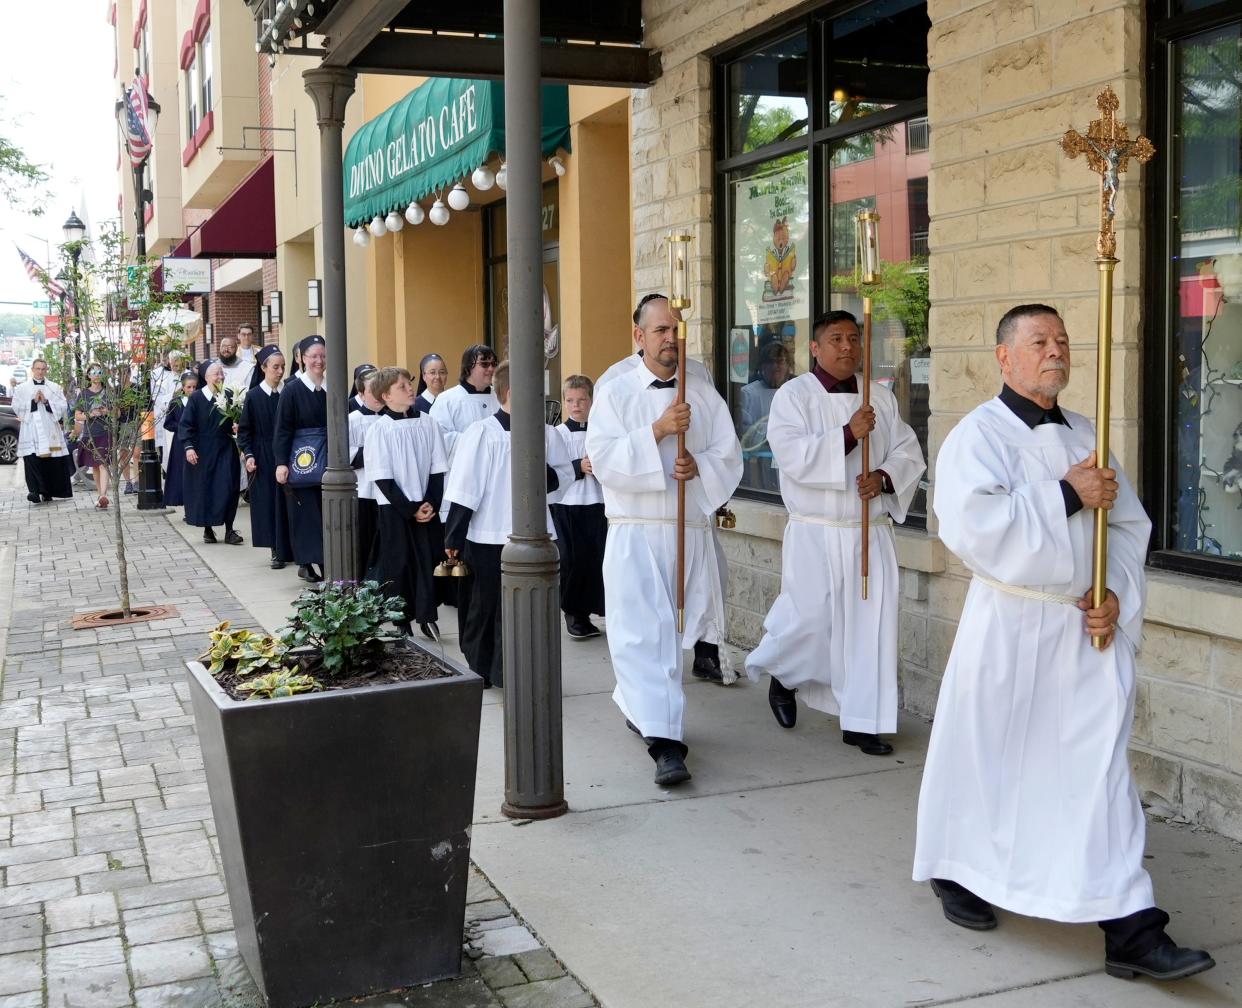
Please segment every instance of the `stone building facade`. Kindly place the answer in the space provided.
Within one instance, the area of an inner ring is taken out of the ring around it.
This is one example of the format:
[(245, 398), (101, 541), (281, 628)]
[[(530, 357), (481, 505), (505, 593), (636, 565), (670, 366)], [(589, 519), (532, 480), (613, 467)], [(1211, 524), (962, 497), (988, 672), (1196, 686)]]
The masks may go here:
[[(927, 5), (927, 102), (931, 163), (928, 177), (930, 320), (930, 415), (926, 429), (933, 496), (937, 448), (959, 417), (1000, 390), (993, 349), (996, 321), (1013, 304), (1038, 301), (1060, 308), (1071, 336), (1076, 368), (1064, 401), (1074, 410), (1094, 414), (1096, 306), (1095, 234), (1098, 224), (1098, 177), (1062, 154), (1057, 142), (1065, 130), (1099, 117), (1094, 96), (1111, 84), (1131, 132), (1149, 132), (1160, 116), (1146, 66), (1150, 7), (1139, 0), (932, 0)], [(715, 317), (726, 266), (717, 256), (725, 212), (714, 183), (721, 154), (713, 102), (719, 101), (721, 55), (812, 8), (789, 0), (651, 0), (644, 4), (647, 44), (660, 52), (664, 73), (652, 88), (631, 95), (634, 281), (639, 294), (666, 286), (662, 239), (673, 229), (693, 234), (696, 258), (689, 351), (721, 371), (730, 321)], [(1152, 569), (1132, 753), (1140, 790), (1154, 811), (1202, 823), (1229, 836), (1242, 839), (1242, 581)], [(1124, 176), (1118, 203), (1118, 258), (1115, 280), (1112, 440), (1114, 451), (1136, 482), (1143, 480), (1145, 441), (1158, 436), (1142, 373), (1153, 349), (1143, 341), (1161, 338), (1143, 244), (1169, 209), (1152, 194), (1148, 171), (1134, 167)], [(897, 529), (902, 577), (899, 668), (904, 708), (931, 716), (970, 575), (936, 537), (934, 514), (925, 529)], [(784, 510), (776, 500), (736, 499), (737, 529), (721, 535), (730, 562), (729, 623), (734, 642), (752, 647), (779, 586)], [(858, 9), (858, 4), (819, 4), (824, 11)]]

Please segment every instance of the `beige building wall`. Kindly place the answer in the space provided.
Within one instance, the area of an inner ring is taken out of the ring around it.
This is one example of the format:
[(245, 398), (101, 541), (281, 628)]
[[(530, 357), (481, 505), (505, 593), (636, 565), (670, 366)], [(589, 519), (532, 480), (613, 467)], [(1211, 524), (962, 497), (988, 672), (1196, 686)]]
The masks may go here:
[[(179, 37), (173, 10), (165, 4), (149, 3), (147, 16), (151, 34), (150, 93), (161, 106), (151, 156), (152, 191), (154, 196), (152, 217), (146, 224), (146, 240), (148, 256), (166, 255), (185, 234), (182, 218), (181, 153), (179, 125), (181, 100), (178, 58)], [(132, 81), (136, 55), (132, 47), (132, 20), (135, 7), (131, 4), (129, 37), (124, 41), (128, 64), (122, 59), (118, 65), (123, 81)], [(133, 178), (127, 155), (123, 154), (122, 173), (132, 202)]]
[[(1070, 408), (1094, 414), (1096, 302), (1095, 236), (1098, 223), (1098, 177), (1063, 156), (1056, 141), (1069, 126), (1083, 130), (1099, 113), (1094, 96), (1111, 83), (1132, 132), (1147, 119), (1144, 71), (1145, 5), (1139, 0), (1106, 0), (1088, 5), (1065, 0), (931, 0), (929, 111), (931, 131), (931, 466), (947, 432), (962, 415), (997, 392), (1000, 384), (993, 353), (995, 324), (1008, 306), (1042, 300), (1063, 311), (1077, 362), (1064, 400)], [(1242, 839), (1242, 592), (1233, 586), (1150, 570), (1146, 635), (1140, 665), (1132, 756), (1140, 789), (1156, 811), (1197, 821)], [(695, 235), (697, 276), (691, 351), (706, 360), (712, 351), (712, 284), (725, 274), (711, 262), (712, 179), (711, 64), (705, 52), (800, 5), (782, 0), (764, 2), (650, 0), (644, 7), (648, 44), (661, 52), (664, 74), (651, 89), (631, 95), (634, 282), (639, 293), (665, 286), (661, 238), (675, 227)], [(898, 557), (902, 567), (899, 670), (905, 708), (931, 715), (968, 583), (966, 570), (937, 540), (932, 531), (897, 530)], [(1137, 480), (1142, 427), (1142, 170), (1134, 167), (1124, 179), (1118, 214), (1118, 267), (1115, 280), (1112, 441), (1121, 463)], [(752, 647), (779, 588), (782, 507), (737, 500), (738, 530), (720, 534), (730, 565), (728, 612), (731, 638)]]

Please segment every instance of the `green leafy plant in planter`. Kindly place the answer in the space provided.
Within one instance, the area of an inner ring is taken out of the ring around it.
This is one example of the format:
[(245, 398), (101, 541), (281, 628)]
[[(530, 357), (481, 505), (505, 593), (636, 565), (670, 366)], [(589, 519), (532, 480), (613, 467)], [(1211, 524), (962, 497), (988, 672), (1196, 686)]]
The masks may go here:
[(388, 624), (404, 619), (403, 605), (400, 599), (384, 594), (376, 582), (335, 581), (305, 592), (294, 602), (295, 612), (281, 633), (281, 639), (290, 651), (315, 654), (321, 664), (319, 669), (325, 678), (345, 678), (363, 665), (373, 660), (387, 643), (400, 637)]
[(239, 678), (260, 674), (266, 671), (280, 671), (283, 667), (283, 660), (286, 648), (282, 642), (271, 636), (247, 629), (232, 629), (230, 621), (225, 621), (209, 632), (210, 648), (198, 659), (206, 664), (209, 674), (217, 678), (227, 670), (233, 672)]
[(251, 699), (267, 699), (291, 696), (300, 693), (318, 691), (321, 687), (319, 682), (311, 676), (303, 675), (286, 670), (280, 670), (248, 680), (237, 685), (238, 690), (249, 694)]

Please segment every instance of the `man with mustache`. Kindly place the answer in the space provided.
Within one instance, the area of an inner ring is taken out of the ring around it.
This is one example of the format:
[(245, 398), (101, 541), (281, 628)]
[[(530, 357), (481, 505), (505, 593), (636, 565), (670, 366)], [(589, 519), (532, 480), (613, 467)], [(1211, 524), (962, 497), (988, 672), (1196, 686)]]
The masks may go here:
[[(642, 352), (641, 362), (599, 389), (586, 436), (586, 454), (602, 487), (609, 526), (602, 572), (608, 605), (608, 642), (617, 683), (613, 696), (631, 729), (644, 738), (656, 766), (655, 783), (665, 787), (690, 780), (683, 737), (684, 694), (682, 684), (682, 653), (696, 642), (724, 643), (724, 589), (711, 532), (716, 510), (730, 498), (742, 475), (741, 451), (727, 406), (712, 384), (687, 367), (687, 376), (677, 374), (677, 317), (663, 296), (640, 303), (634, 336)], [(677, 483), (686, 484), (685, 575), (685, 634), (678, 633), (676, 606)], [(686, 433), (686, 455), (677, 456), (677, 434)], [(685, 380), (685, 403), (676, 405), (677, 382)], [(719, 660), (727, 665), (728, 653), (721, 647)]]
[[(881, 384), (871, 383), (871, 405), (863, 406), (857, 371), (862, 359), (860, 332), (853, 314), (833, 310), (817, 319), (812, 330), (813, 370), (781, 385), (771, 399), (767, 430), (789, 519), (783, 540), (781, 592), (764, 622), (765, 636), (745, 664), (752, 681), (770, 672), (769, 705), (782, 728), (795, 727), (797, 691), (810, 706), (839, 716), (844, 742), (871, 756), (891, 755), (893, 746), (878, 736), (896, 732), (897, 676), (898, 569), (891, 522), (903, 520), (926, 466), (915, 433), (900, 417), (895, 396)], [(860, 597), (861, 508), (870, 509), (868, 599)], [(870, 472), (863, 476), (861, 460), (864, 439), (870, 447)]]
[[(1210, 969), (1215, 961), (1204, 951), (1178, 947), (1164, 930), (1170, 917), (1154, 905), (1152, 881), (1144, 867), (1145, 820), (1127, 758), (1135, 695), (1135, 656), (1142, 635), (1149, 520), (1123, 473), (1097, 463), (1093, 422), (1057, 405), (1070, 376), (1070, 341), (1058, 312), (1044, 304), (1011, 308), (999, 322), (995, 354), (1005, 383), (999, 396), (974, 409), (948, 434), (938, 456), (934, 506), (941, 538), (973, 574), (939, 697), (919, 802), (913, 879), (930, 880), (947, 920), (975, 931), (997, 927), (992, 903), (1012, 912), (1064, 922), (1097, 922), (1105, 935), (1105, 969), (1112, 977), (1174, 980)], [(1094, 511), (1109, 511), (1107, 597), (1098, 608), (1091, 604)]]

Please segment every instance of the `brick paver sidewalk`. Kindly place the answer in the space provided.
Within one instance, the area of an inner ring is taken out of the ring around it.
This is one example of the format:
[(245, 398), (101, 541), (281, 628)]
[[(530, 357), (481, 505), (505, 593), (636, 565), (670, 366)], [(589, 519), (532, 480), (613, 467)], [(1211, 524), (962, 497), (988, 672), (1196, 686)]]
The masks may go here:
[[(0, 469), (0, 869), (0, 1008), (120, 1008), (124, 1006), (194, 1008), (257, 1006), (262, 1003), (237, 952), (183, 665), (202, 651), (207, 630), (226, 618), (241, 626), (256, 624), (162, 515), (139, 514), (126, 502), (127, 539), (135, 604), (172, 602), (178, 618), (99, 630), (71, 631), (72, 613), (112, 605), (117, 598), (111, 514), (93, 511), (86, 497), (35, 507), (26, 503), (19, 470)], [(523, 925), (478, 872), (471, 879), (466, 937), (471, 958), (463, 979), (367, 1000), (367, 1004), (573, 1008), (596, 1003)], [(256, 568), (266, 563), (265, 552), (254, 550)]]

